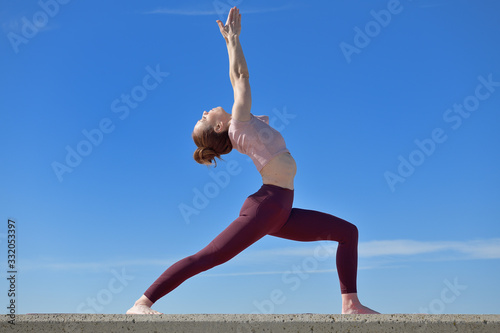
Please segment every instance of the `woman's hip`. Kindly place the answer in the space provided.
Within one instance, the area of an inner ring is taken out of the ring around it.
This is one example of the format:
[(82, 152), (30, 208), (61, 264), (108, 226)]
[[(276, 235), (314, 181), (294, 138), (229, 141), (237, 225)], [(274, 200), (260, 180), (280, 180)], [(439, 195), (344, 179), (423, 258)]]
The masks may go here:
[(240, 211), (240, 216), (244, 216), (254, 221), (254, 223), (258, 223), (270, 228), (273, 230), (282, 226), (287, 220), (291, 211), (293, 203), (294, 191), (274, 185), (264, 184), (257, 192), (249, 196), (245, 201)]

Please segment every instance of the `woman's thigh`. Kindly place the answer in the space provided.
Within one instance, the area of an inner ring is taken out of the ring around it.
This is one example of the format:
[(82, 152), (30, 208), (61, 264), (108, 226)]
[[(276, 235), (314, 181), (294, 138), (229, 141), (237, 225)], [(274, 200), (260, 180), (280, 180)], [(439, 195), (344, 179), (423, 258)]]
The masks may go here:
[(217, 236), (213, 240), (203, 251), (208, 251), (217, 254), (218, 261), (227, 261), (264, 236), (280, 229), (286, 223), (291, 209), (285, 201), (279, 195), (277, 196), (273, 193), (258, 196), (252, 195), (246, 199), (240, 211), (240, 216), (236, 219)]
[(287, 221), (280, 230), (271, 234), (273, 236), (299, 241), (308, 241), (331, 240), (341, 242), (345, 240), (349, 240), (353, 237), (357, 237), (358, 232), (356, 226), (349, 222), (330, 214), (309, 210), (293, 208)]

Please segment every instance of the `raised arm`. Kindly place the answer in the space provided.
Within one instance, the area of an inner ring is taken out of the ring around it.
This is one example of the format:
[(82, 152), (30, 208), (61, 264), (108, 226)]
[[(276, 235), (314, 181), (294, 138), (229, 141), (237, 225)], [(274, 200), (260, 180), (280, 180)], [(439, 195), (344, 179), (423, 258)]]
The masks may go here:
[(239, 35), (241, 31), (241, 15), (236, 7), (235, 7), (230, 10), (226, 24), (224, 26), (221, 21), (217, 20), (221, 32), (226, 42), (229, 58), (229, 74), (234, 93), (234, 102), (232, 110), (232, 117), (237, 120), (246, 121), (250, 119), (251, 101), (251, 91), (249, 81), (249, 74), (246, 62), (239, 39)]

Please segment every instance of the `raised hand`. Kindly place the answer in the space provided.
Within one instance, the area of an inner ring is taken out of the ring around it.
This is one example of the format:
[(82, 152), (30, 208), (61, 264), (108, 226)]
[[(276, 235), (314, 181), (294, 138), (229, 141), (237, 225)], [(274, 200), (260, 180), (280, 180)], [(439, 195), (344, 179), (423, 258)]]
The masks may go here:
[(229, 38), (235, 36), (239, 36), (241, 31), (241, 15), (238, 8), (234, 7), (230, 11), (225, 25), (219, 20), (217, 20), (218, 26), (219, 24), (220, 31), (227, 43)]

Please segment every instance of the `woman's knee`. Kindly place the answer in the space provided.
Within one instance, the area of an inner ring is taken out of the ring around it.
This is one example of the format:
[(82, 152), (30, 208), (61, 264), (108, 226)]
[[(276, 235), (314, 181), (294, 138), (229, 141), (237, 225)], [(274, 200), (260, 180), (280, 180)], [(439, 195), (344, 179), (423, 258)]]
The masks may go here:
[(345, 233), (345, 237), (344, 241), (353, 242), (357, 242), (359, 237), (359, 231), (356, 225), (353, 224), (349, 222), (346, 222), (345, 230), (344, 235)]

